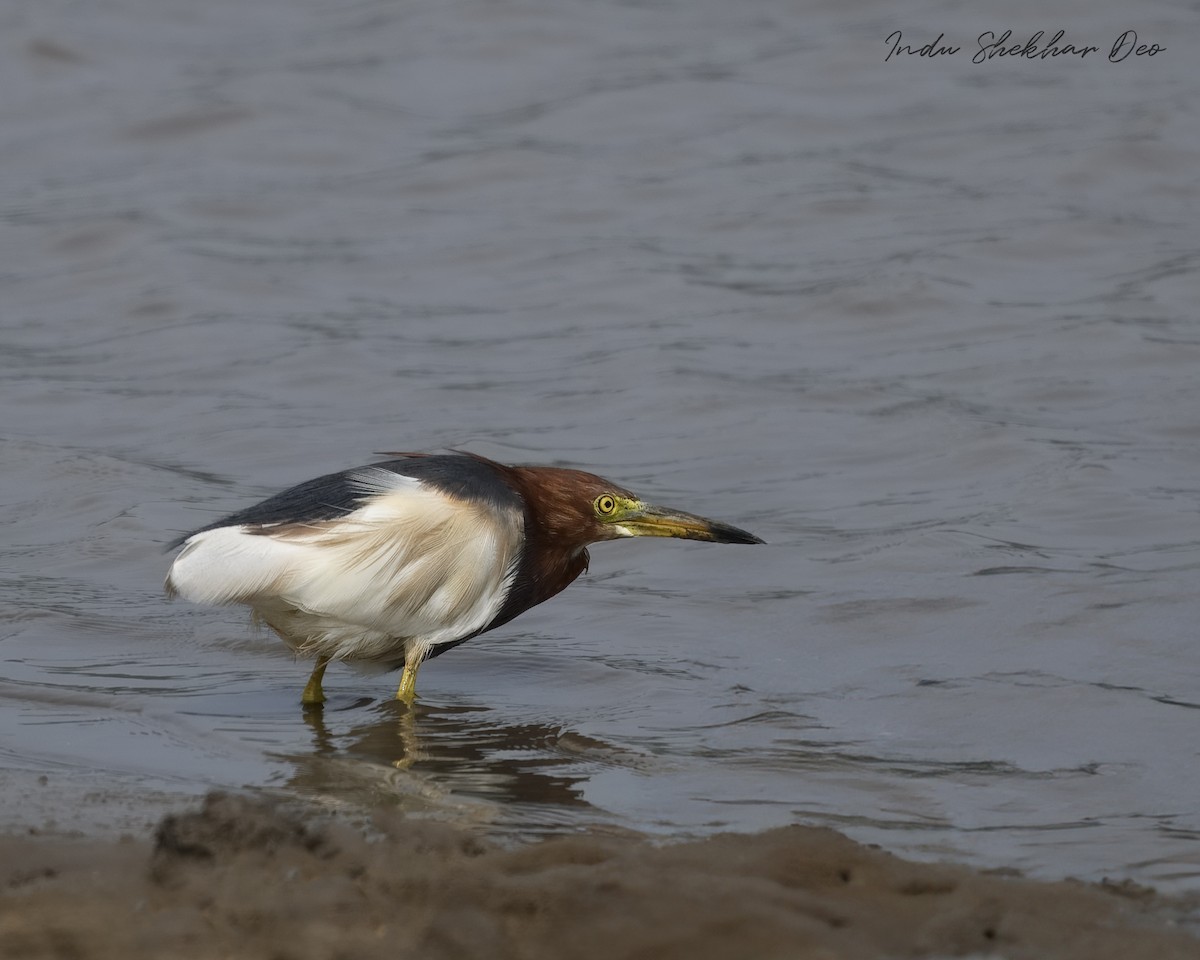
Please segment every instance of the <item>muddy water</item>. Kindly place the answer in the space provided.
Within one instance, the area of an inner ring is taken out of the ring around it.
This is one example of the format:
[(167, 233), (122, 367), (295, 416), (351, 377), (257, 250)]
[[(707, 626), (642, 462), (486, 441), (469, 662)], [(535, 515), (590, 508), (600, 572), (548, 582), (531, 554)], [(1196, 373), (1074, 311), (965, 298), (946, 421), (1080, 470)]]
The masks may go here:
[[(1167, 3), (1140, 7), (1135, 24), (1083, 7), (1013, 9), (1004, 24), (919, 4), (898, 24), (887, 4), (691, 3), (216, 3), (48, 3), (2, 12), (0, 151), (0, 826), (127, 830), (213, 785), (293, 791), (339, 807), (388, 802), (517, 838), (597, 826), (681, 835), (798, 822), (833, 825), (893, 850), (1059, 876), (1125, 876), (1171, 888), (1200, 886), (1200, 693), (1196, 625), (1200, 620), (1200, 329), (1197, 325), (1198, 28)], [(179, 533), (309, 476), (369, 461), (374, 450), (453, 448), (520, 462), (565, 462), (608, 475), (656, 500), (753, 529), (769, 547), (623, 542), (595, 548), (591, 573), (559, 599), (425, 667), (415, 716), (390, 704), (391, 678), (331, 670), (325, 712), (306, 716), (296, 702), (307, 670), (239, 613), (165, 602), (163, 545)], [(1021, 40), (1059, 23), (1101, 55), (969, 62), (979, 32), (1009, 29)], [(885, 37), (900, 27), (916, 46), (944, 32), (962, 54), (885, 60)], [(1110, 64), (1102, 54), (1130, 26), (1167, 51)]]

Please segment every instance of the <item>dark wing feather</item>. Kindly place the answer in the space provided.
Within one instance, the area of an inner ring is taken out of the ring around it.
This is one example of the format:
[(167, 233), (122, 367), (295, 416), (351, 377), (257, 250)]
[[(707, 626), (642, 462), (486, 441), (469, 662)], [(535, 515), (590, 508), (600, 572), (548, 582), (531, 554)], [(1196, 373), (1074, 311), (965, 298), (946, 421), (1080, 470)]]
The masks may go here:
[(192, 536), (209, 530), (231, 526), (262, 526), (285, 523), (311, 523), (338, 518), (358, 508), (369, 495), (362, 485), (353, 481), (354, 471), (345, 471), (318, 477), (288, 489), (252, 506), (231, 514), (185, 534), (168, 545), (168, 550), (179, 546)]
[(401, 459), (382, 462), (374, 466), (415, 478), (425, 485), (460, 500), (489, 505), (494, 508), (524, 510), (524, 501), (504, 477), (502, 466), (481, 456), (467, 453), (453, 453), (441, 455), (403, 454)]
[(439, 455), (405, 454), (397, 458), (322, 476), (297, 485), (254, 505), (184, 534), (171, 543), (167, 549), (174, 549), (196, 534), (221, 527), (234, 526), (268, 526), (278, 524), (303, 524), (336, 519), (356, 510), (373, 496), (371, 489), (358, 479), (364, 470), (380, 469), (416, 479), (423, 484), (460, 499), (491, 504), (496, 507), (523, 510), (523, 500), (505, 481), (495, 463), (473, 455), (455, 454)]

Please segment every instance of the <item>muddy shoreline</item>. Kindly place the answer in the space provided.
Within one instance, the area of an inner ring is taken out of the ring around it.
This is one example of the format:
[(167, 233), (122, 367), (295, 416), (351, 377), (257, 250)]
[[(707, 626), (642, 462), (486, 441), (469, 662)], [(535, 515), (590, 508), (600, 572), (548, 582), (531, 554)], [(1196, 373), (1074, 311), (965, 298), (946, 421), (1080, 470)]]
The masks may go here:
[(269, 800), (212, 793), (197, 809), (163, 818), (152, 836), (109, 841), (12, 834), (0, 839), (0, 957), (273, 957), (572, 958), (982, 956), (1139, 960), (1200, 957), (1195, 900), (1170, 899), (1133, 884), (1044, 883), (952, 865), (911, 863), (823, 828), (797, 827), (658, 845), (642, 837), (587, 834), (504, 849), (458, 827), (381, 812), (366, 822), (334, 819)]

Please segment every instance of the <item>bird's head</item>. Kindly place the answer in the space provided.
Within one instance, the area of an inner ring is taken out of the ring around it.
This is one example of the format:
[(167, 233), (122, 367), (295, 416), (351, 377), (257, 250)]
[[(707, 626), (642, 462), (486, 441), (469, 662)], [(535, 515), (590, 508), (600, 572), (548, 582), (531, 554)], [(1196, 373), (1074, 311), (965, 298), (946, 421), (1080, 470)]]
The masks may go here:
[(547, 467), (514, 467), (520, 489), (535, 522), (550, 541), (579, 550), (591, 543), (625, 537), (671, 537), (723, 543), (762, 544), (763, 540), (737, 527), (677, 510), (651, 505), (630, 491), (603, 478), (582, 471)]

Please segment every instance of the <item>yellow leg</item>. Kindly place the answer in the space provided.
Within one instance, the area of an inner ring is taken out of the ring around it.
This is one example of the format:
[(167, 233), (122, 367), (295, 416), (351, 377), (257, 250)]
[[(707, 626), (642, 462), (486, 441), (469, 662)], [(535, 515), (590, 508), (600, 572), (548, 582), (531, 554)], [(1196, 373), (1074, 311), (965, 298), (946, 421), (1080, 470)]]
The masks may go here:
[(402, 701), (411, 706), (415, 699), (415, 688), (417, 672), (420, 665), (421, 659), (411, 659), (405, 662), (395, 699)]
[(329, 657), (318, 657), (317, 663), (310, 677), (302, 694), (302, 704), (313, 705), (324, 703), (326, 699), (322, 686), (322, 680), (329, 661)]

